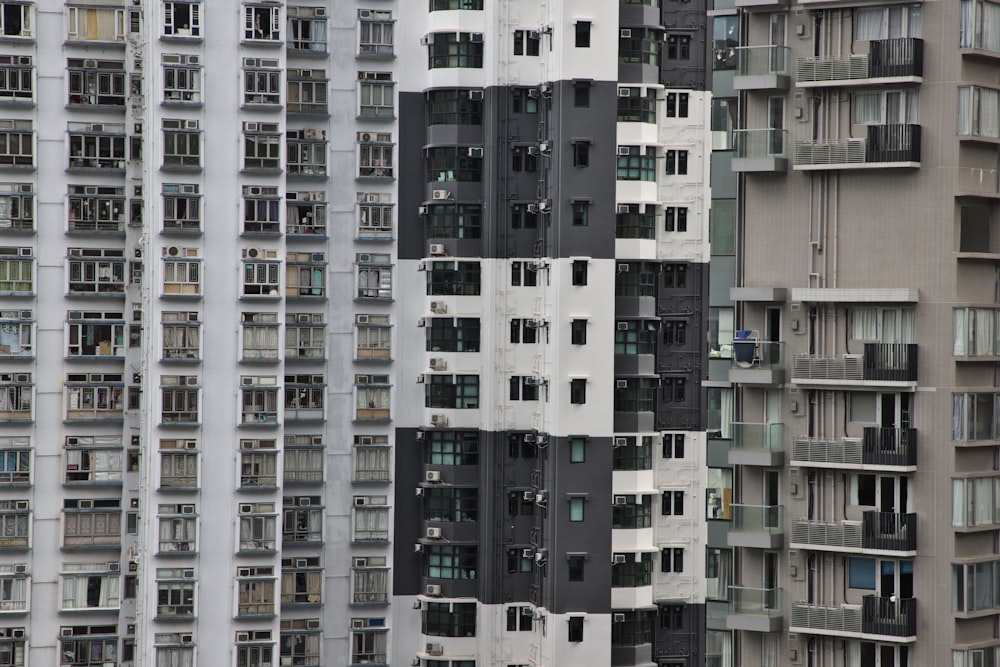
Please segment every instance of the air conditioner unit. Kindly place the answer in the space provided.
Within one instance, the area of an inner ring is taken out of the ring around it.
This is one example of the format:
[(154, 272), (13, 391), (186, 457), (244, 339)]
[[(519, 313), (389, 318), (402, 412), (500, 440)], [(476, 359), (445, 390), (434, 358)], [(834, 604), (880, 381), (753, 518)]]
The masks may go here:
[(180, 643), (185, 644), (193, 643), (193, 634), (181, 634), (180, 637)]
[(447, 303), (442, 301), (432, 301), (430, 304), (430, 309), (433, 313), (438, 314), (444, 314), (448, 312)]
[(107, 570), (110, 572), (120, 572), (121, 568), (121, 564), (118, 562), (108, 562), (107, 565)]
[(534, 501), (536, 504), (543, 505), (547, 502), (547, 492), (543, 490), (535, 493)]
[(164, 253), (166, 256), (175, 257), (179, 256), (181, 253), (181, 249), (176, 246), (164, 247)]
[(303, 134), (305, 139), (320, 140), (326, 140), (326, 131), (322, 129), (305, 129)]
[(550, 210), (551, 206), (550, 202), (547, 200), (542, 200), (538, 202), (538, 207), (539, 211), (544, 213)]
[(253, 504), (241, 504), (239, 507), (239, 513), (253, 513)]
[(630, 213), (630, 206), (627, 204), (618, 204), (616, 208), (617, 213), (622, 214), (626, 214)]
[(473, 101), (482, 101), (484, 98), (484, 91), (480, 90), (470, 90), (468, 93), (468, 98)]
[(615, 384), (616, 389), (623, 389), (628, 387), (628, 381), (626, 380), (617, 380), (616, 379)]
[(480, 43), (484, 41), (484, 35), (481, 33), (472, 33), (470, 36), (471, 41), (474, 43)]
[(431, 370), (438, 371), (442, 371), (447, 370), (447, 360), (440, 358), (432, 358), (430, 361), (430, 366)]
[(97, 59), (87, 59), (83, 61), (83, 68), (97, 68)]
[(436, 470), (429, 470), (425, 472), (425, 481), (429, 483), (440, 483), (442, 480), (441, 472)]
[(323, 192), (311, 192), (307, 194), (306, 201), (320, 202), (325, 200), (325, 196)]
[(631, 29), (621, 29), (620, 32), (620, 37), (625, 38), (631, 38), (632, 34), (632, 33)]
[(618, 88), (618, 97), (622, 98), (626, 98), (631, 96), (631, 92), (629, 88)]
[(617, 613), (613, 614), (613, 622), (624, 622), (626, 617), (627, 616), (623, 613)]
[(245, 642), (249, 641), (250, 637), (250, 632), (236, 632), (236, 642)]
[(618, 156), (628, 156), (630, 153), (630, 148), (627, 146), (618, 146), (617, 151)]
[(628, 505), (628, 500), (626, 496), (614, 496), (613, 504), (619, 506)]
[(432, 256), (442, 256), (446, 254), (446, 249), (444, 244), (429, 244), (429, 254)]
[(305, 623), (306, 629), (315, 630), (321, 627), (319, 619), (308, 619)]
[(27, 572), (27, 564), (14, 564), (14, 574), (23, 574)]
[(537, 88), (530, 88), (527, 93), (528, 97), (533, 99), (537, 99), (539, 96), (539, 92)]
[(629, 327), (629, 323), (625, 321), (620, 321), (615, 324), (618, 331), (627, 331)]
[(441, 528), (435, 527), (428, 527), (426, 531), (426, 535), (427, 539), (433, 539), (435, 540), (442, 539), (442, 532)]
[(536, 387), (542, 385), (544, 382), (541, 377), (532, 375), (533, 376), (524, 376), (524, 384), (527, 386), (532, 386)]
[(437, 200), (445, 200), (449, 199), (449, 190), (432, 190), (432, 199)]
[(428, 207), (423, 205), (422, 205), (418, 207), (418, 215), (427, 215), (428, 211)]
[[(442, 592), (440, 585), (428, 584), (425, 588), (425, 595), (433, 597), (437, 597), (441, 596)], [(429, 650), (426, 652), (431, 653), (431, 651)], [(427, 646), (430, 648), (431, 644)]]
[(483, 148), (479, 147), (469, 147), (468, 150), (468, 156), (474, 158), (483, 158)]
[(422, 328), (426, 327), (426, 318), (420, 317), (417, 322), (417, 326), (418, 328)]
[(541, 142), (539, 145), (539, 151), (544, 154), (550, 153), (552, 149), (552, 146), (550, 142)]
[(614, 437), (614, 447), (624, 447), (628, 445), (628, 439), (624, 437)]
[(255, 248), (248, 248), (243, 250), (242, 254), (244, 259), (245, 258), (255, 259), (259, 257), (261, 253), (259, 249)]
[(526, 548), (522, 549), (522, 557), (528, 559), (533, 558), (534, 556), (534, 550), (531, 548)]
[(540, 151), (538, 147), (536, 146), (528, 146), (527, 149), (527, 154), (531, 156), (535, 156), (539, 155)]
[(424, 46), (429, 45), (433, 43), (432, 35), (423, 35), (420, 39), (420, 44)]
[(525, 207), (526, 212), (531, 213), (537, 213), (538, 211), (538, 205), (533, 203), (531, 204), (527, 204)]
[(443, 414), (435, 414), (431, 416), (431, 422), (432, 426), (439, 427), (444, 427), (448, 426), (449, 421), (447, 416)]
[(353, 498), (353, 506), (363, 506), (367, 503), (367, 498), (363, 496), (357, 496)]
[(618, 273), (622, 273), (629, 272), (630, 270), (630, 265), (628, 264), (619, 263), (618, 265), (617, 263), (617, 271)]
[(538, 549), (535, 554), (535, 560), (536, 564), (544, 564), (547, 557), (547, 553), (545, 549)]
[(625, 554), (613, 554), (612, 564), (624, 564), (627, 560)]

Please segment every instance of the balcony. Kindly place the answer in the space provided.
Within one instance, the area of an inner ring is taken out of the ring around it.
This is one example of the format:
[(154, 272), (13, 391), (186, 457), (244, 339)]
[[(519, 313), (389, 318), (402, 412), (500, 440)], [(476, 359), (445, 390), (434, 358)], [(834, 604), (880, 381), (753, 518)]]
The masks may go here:
[(862, 521), (825, 522), (802, 519), (793, 519), (790, 548), (795, 548), (837, 552), (864, 553), (876, 555), (889, 555), (916, 554), (916, 513), (901, 514), (885, 512), (869, 511), (863, 514)]
[(895, 596), (884, 597), (872, 595), (863, 597), (862, 614), (862, 632), (867, 635), (872, 635), (902, 638), (916, 640), (916, 600), (912, 598), (899, 598)]
[(801, 386), (859, 388), (875, 387), (910, 388), (915, 386), (917, 379), (917, 344), (865, 343), (863, 354), (830, 355), (797, 355), (793, 362), (791, 382)]
[(792, 440), (791, 464), (811, 467), (841, 469), (870, 469), (915, 470), (917, 435), (916, 429), (898, 429), (874, 427), (865, 427), (863, 438), (845, 438), (841, 439), (798, 437)]
[(862, 607), (858, 605), (824, 606), (803, 603), (791, 604), (790, 615), (789, 632), (800, 632), (808, 634), (830, 634), (836, 636), (860, 636), (862, 632)]
[(794, 147), (794, 165), (796, 170), (817, 170), (883, 168), (916, 168), (920, 167), (921, 141), (921, 126), (910, 124), (866, 125), (866, 137), (829, 141), (797, 141)]
[(737, 9), (758, 10), (775, 10), (788, 8), (789, 0), (735, 0), (735, 6)]
[(871, 640), (912, 641), (916, 639), (916, 601), (912, 598), (881, 597), (872, 595), (864, 597), (861, 605), (826, 606), (802, 603), (792, 604), (790, 612), (789, 633), (824, 634), (841, 637), (857, 637)]
[(787, 91), (790, 86), (790, 80), (788, 66), (790, 48), (783, 46), (755, 46), (736, 48), (738, 63), (733, 85), (736, 90), (761, 91), (769, 92), (776, 91)]
[(923, 73), (923, 40), (914, 38), (870, 40), (870, 54), (801, 58), (797, 60), (795, 67), (796, 85), (802, 88), (840, 86), (882, 85), (892, 83), (921, 82)]
[(784, 460), (783, 439), (783, 423), (751, 423), (733, 422), (731, 426), (732, 439), (727, 461), (733, 465), (745, 465), (770, 467), (782, 465)]
[(742, 173), (785, 173), (788, 168), (787, 150), (788, 142), (788, 134), (786, 130), (772, 129), (743, 129), (733, 131), (733, 148), (732, 171)]
[(729, 546), (769, 549), (779, 548), (783, 543), (783, 505), (754, 505), (732, 504), (731, 509), (731, 520), (727, 537)]
[(754, 339), (737, 339), (732, 342), (733, 356), (729, 373), (729, 382), (750, 385), (762, 385), (767, 386), (781, 384), (785, 380), (784, 361), (784, 342), (770, 341), (762, 341)]
[(726, 620), (726, 624), (729, 629), (759, 632), (774, 632), (780, 630), (782, 626), (782, 589), (776, 588), (765, 589), (729, 586), (729, 606)]

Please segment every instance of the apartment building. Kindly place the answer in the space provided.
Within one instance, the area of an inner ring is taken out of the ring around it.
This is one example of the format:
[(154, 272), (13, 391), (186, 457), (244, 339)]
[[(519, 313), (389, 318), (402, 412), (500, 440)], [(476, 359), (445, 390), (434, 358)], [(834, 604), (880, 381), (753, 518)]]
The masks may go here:
[(704, 647), (707, 484), (705, 369), (710, 144), (705, 7), (693, 3), (445, 0), (212, 4), (185, 0), (128, 2), (0, 2), (0, 446), (0, 541), (0, 666), (120, 667), (414, 665), (425, 667), (700, 664)]
[(739, 177), (734, 274), (729, 296), (735, 305), (734, 340), (709, 373), (723, 396), (719, 437), (728, 444), (732, 478), (727, 541), (734, 552), (725, 623), (731, 632), (730, 664), (882, 666), (998, 664), (997, 535), (996, 317), (997, 313), (997, 132), (1000, 5), (983, 0), (914, 3), (736, 0), (728, 14), (737, 28), (731, 86), (741, 105), (730, 164)]

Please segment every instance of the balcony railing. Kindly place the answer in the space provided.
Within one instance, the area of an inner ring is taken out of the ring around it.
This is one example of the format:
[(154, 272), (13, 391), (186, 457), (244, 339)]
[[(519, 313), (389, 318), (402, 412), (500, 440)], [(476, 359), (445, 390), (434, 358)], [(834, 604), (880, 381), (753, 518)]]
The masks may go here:
[(783, 158), (787, 157), (787, 131), (778, 129), (740, 129), (733, 132), (733, 146), (734, 150), (733, 157), (751, 159), (769, 157), (776, 157)]
[(916, 600), (912, 598), (883, 597), (882, 596), (864, 596), (862, 608), (862, 632), (869, 634), (900, 637), (910, 637), (916, 635)]
[(754, 451), (781, 451), (783, 447), (783, 423), (754, 423), (734, 422), (731, 424), (732, 432), (731, 449)]
[(794, 150), (794, 164), (798, 167), (813, 167), (900, 163), (920, 163), (921, 147), (921, 129), (920, 125), (904, 124), (893, 124), (889, 125), (867, 125), (865, 138), (851, 138), (833, 141), (797, 141)]
[(737, 69), (736, 76), (755, 76), (771, 74), (788, 74), (789, 46), (751, 46), (737, 47)]
[(900, 429), (892, 428), (866, 427), (863, 432), (862, 449), (862, 463), (866, 465), (909, 466), (916, 466), (917, 440), (917, 434), (916, 429), (910, 428)]
[(873, 40), (869, 42), (870, 54), (803, 58), (797, 59), (795, 71), (797, 83), (821, 83), (897, 77), (921, 77), (923, 73), (923, 40), (914, 38), (901, 38), (897, 39)]
[(855, 521), (824, 522), (801, 519), (795, 519), (792, 523), (791, 543), (799, 545), (822, 546), (838, 549), (861, 550), (863, 542), (862, 535), (862, 523)]
[(804, 629), (842, 633), (862, 633), (862, 607), (858, 605), (828, 606), (800, 603), (791, 605), (789, 625), (790, 629), (800, 630)]
[(753, 505), (731, 504), (732, 515), (730, 526), (730, 532), (764, 533), (773, 535), (783, 533), (783, 505)]
[(781, 616), (782, 588), (752, 588), (737, 586), (729, 586), (729, 614), (737, 614), (758, 615), (772, 617)]
[(917, 346), (913, 344), (879, 343), (865, 343), (863, 354), (834, 355), (830, 356), (808, 355), (799, 355), (794, 359), (792, 372), (793, 382), (800, 382), (812, 380), (844, 382), (884, 381), (901, 382), (915, 382), (917, 375)]
[(872, 549), (888, 551), (916, 551), (917, 524), (915, 513), (901, 513), (868, 511), (863, 514), (862, 521), (862, 546), (867, 549)]

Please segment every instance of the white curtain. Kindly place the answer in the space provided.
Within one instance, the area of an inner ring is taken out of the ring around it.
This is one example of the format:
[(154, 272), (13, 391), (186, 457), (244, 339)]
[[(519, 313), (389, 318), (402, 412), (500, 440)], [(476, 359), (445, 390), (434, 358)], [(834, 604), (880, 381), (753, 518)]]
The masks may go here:
[(974, 480), (974, 521), (975, 525), (985, 525), (993, 523), (993, 518), (992, 509), (994, 504), (993, 499), (993, 480), (989, 478)]
[(857, 41), (863, 41), (879, 39), (884, 39), (887, 33), (886, 18), (886, 11), (884, 7), (877, 7), (875, 8), (860, 8), (855, 10), (854, 21), (854, 39)]
[(720, 424), (721, 438), (726, 439), (731, 438), (734, 404), (734, 394), (732, 389), (722, 389), (720, 393), (721, 403), (721, 415)]
[(969, 310), (975, 327), (971, 329), (973, 346), (972, 344), (971, 354), (983, 356), (994, 354), (993, 345), (995, 337), (995, 312), (991, 309), (984, 309), (978, 308)]
[(855, 307), (850, 309), (850, 338), (856, 340), (877, 340), (878, 336), (878, 309), (874, 307)]
[(978, 115), (978, 127), (973, 126), (973, 134), (978, 129), (978, 134), (989, 137), (996, 138), (1000, 137), (1000, 91), (986, 88), (976, 88), (975, 91), (978, 95), (978, 105), (974, 96), (972, 101), (975, 106), (973, 113)]
[(966, 440), (967, 434), (965, 428), (965, 412), (966, 394), (956, 393), (953, 396), (952, 439), (956, 441), (962, 441)]
[(958, 134), (965, 136), (973, 134), (978, 124), (975, 119), (976, 109), (973, 103), (973, 97), (974, 88), (970, 86), (958, 87), (958, 116), (957, 120)]
[(918, 5), (911, 5), (908, 9), (908, 31), (906, 36), (911, 37), (918, 38), (922, 36), (922, 26), (921, 7)]
[(389, 526), (388, 525), (389, 513), (387, 509), (355, 509), (355, 537), (363, 539), (381, 539), (379, 535), (388, 535)]
[(158, 647), (156, 650), (156, 667), (192, 667), (193, 661), (193, 649), (177, 647)]
[(899, 342), (904, 343), (913, 343), (915, 340), (915, 311), (911, 309), (903, 309), (901, 312), (901, 326)]
[(847, 653), (845, 667), (861, 667), (861, 643), (858, 641), (847, 641)]
[(879, 91), (867, 91), (865, 92), (857, 92), (853, 94), (852, 117), (852, 124), (881, 124), (883, 121), (883, 110), (884, 94)]
[(954, 526), (966, 526), (968, 521), (966, 514), (965, 493), (965, 479), (957, 479), (953, 481), (953, 517), (952, 521)]
[(975, 41), (975, 20), (976, 8), (974, 0), (961, 0), (960, 42), (960, 48), (973, 48)]
[(981, 16), (979, 28), (979, 42), (978, 47), (986, 50), (995, 51), (1000, 51), (1000, 4), (996, 3), (983, 1), (980, 5), (981, 11)]

